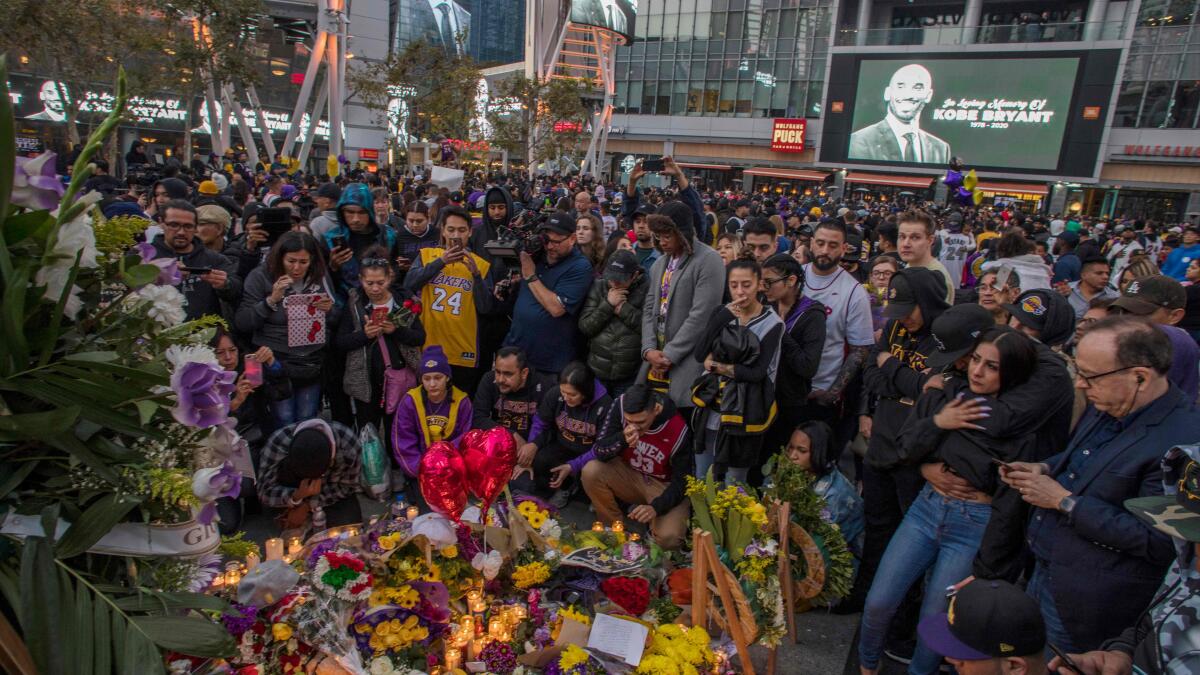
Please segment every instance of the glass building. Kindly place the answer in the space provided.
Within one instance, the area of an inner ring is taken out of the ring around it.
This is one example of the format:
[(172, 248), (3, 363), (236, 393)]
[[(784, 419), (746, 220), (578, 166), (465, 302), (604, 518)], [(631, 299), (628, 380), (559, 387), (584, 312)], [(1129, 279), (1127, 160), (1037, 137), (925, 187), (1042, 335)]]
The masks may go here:
[(1200, 14), (1200, 0), (1142, 0), (1116, 107), (1115, 127), (1163, 129), (1193, 129), (1200, 125), (1200, 29), (1196, 22)]
[(739, 117), (818, 117), (820, 109), (834, 0), (640, 0), (633, 43), (617, 51), (615, 114)]

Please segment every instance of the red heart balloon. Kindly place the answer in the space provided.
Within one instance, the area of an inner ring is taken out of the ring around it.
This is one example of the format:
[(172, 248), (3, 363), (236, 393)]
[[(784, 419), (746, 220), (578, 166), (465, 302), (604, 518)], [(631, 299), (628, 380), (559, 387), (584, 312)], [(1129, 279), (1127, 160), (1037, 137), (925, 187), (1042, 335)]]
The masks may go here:
[(442, 440), (431, 445), (421, 457), (419, 465), (419, 484), (423, 496), (432, 509), (458, 522), (465, 507), (467, 499), (466, 470), (462, 455), (450, 444)]
[(473, 430), (464, 435), (459, 445), (466, 465), (467, 481), (471, 491), (482, 503), (482, 512), (486, 515), (487, 509), (511, 478), (513, 469), (516, 465), (517, 451), (516, 443), (511, 433), (502, 427), (497, 426), (487, 431)]

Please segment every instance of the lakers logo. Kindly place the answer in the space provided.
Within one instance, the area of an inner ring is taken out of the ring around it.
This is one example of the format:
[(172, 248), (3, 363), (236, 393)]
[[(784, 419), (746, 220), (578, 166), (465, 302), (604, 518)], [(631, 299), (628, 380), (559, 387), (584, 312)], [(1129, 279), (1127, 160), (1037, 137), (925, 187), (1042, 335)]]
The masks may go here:
[(1023, 311), (1034, 316), (1042, 316), (1047, 310), (1040, 297), (1032, 295), (1022, 301), (1021, 306)]
[(893, 301), (896, 297), (896, 289), (893, 287), (889, 289), (888, 294), (888, 299)]
[(948, 605), (947, 618), (949, 624), (954, 626), (955, 620), (955, 602), (958, 596), (952, 596)]

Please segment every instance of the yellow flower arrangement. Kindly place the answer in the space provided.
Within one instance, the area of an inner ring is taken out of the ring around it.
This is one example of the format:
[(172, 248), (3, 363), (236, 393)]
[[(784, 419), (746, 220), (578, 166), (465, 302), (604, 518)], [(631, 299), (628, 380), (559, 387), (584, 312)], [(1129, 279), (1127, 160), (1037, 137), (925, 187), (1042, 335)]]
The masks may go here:
[(293, 631), (290, 625), (283, 623), (274, 623), (272, 626), (272, 636), (277, 641), (283, 642), (288, 640), (292, 637)]
[(543, 562), (535, 562), (525, 565), (519, 566), (514, 569), (512, 576), (513, 581), (516, 587), (520, 589), (526, 589), (540, 584), (546, 581), (550, 577), (551, 573), (549, 566)]
[(448, 558), (456, 558), (458, 555), (458, 548), (454, 545), (449, 545), (443, 548), (442, 548), (440, 552), (443, 557)]
[(379, 545), (383, 550), (388, 551), (395, 549), (401, 540), (401, 534), (398, 532), (379, 537), (378, 541)]
[(417, 615), (412, 615), (403, 621), (396, 619), (379, 623), (375, 628), (368, 643), (378, 656), (385, 651), (393, 651), (405, 648), (413, 643), (426, 639), (429, 634), (428, 629), (420, 625)]
[(557, 641), (565, 619), (571, 619), (576, 621), (585, 625), (590, 625), (591, 619), (587, 615), (575, 610), (573, 606), (567, 606), (558, 610), (557, 615), (557, 620), (551, 631), (551, 639)]
[(587, 652), (576, 645), (570, 644), (561, 654), (559, 660), (559, 666), (563, 672), (568, 672), (577, 666), (587, 663), (590, 657)]
[(709, 646), (710, 636), (702, 627), (686, 628), (677, 624), (665, 624), (656, 629), (649, 648), (635, 672), (635, 675), (696, 675), (702, 667), (706, 670), (717, 661)]
[(407, 585), (397, 587), (381, 586), (374, 589), (369, 599), (369, 606), (374, 607), (385, 605), (396, 605), (408, 609), (415, 607), (420, 602), (420, 595), (416, 590)]
[(517, 510), (525, 517), (533, 529), (537, 530), (541, 528), (550, 515), (548, 510), (540, 509), (533, 501), (524, 501), (517, 506)]

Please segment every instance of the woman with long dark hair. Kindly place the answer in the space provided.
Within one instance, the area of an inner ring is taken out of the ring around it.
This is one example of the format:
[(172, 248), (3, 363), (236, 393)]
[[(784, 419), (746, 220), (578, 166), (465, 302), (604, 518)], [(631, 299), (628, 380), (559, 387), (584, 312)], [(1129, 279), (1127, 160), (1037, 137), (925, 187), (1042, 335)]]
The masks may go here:
[(697, 456), (696, 475), (703, 478), (711, 466), (717, 479), (746, 483), (751, 467), (757, 466), (764, 435), (776, 417), (775, 388), (784, 324), (774, 310), (759, 300), (762, 272), (758, 264), (752, 260), (738, 259), (727, 266), (727, 290), (731, 301), (713, 314), (693, 353), (695, 359), (702, 362), (705, 372), (693, 385), (693, 401), (698, 405), (693, 427), (697, 430)]
[[(246, 280), (241, 304), (237, 311), (235, 323), (239, 331), (251, 334), (251, 341), (255, 348), (265, 346), (271, 348), (280, 368), (266, 371), (271, 400), (270, 407), (276, 428), (315, 417), (320, 409), (322, 364), (325, 347), (341, 313), (334, 303), (333, 287), (316, 241), (311, 235), (293, 231), (284, 234), (272, 247), (266, 261), (252, 272)], [(286, 298), (297, 295), (312, 296), (307, 309), (314, 318), (319, 312), (325, 316), (324, 330), (318, 330), (321, 322), (313, 321), (308, 333), (295, 326), (289, 326)]]
[[(952, 495), (938, 488), (932, 478), (921, 491), (889, 543), (866, 599), (862, 620), (859, 652), (862, 674), (873, 675), (877, 670), (891, 618), (914, 583), (928, 575), (921, 611), (921, 618), (947, 610), (946, 588), (975, 573), (988, 578), (1015, 576), (1019, 569), (1026, 511), (1022, 497), (1000, 480), (998, 470), (1000, 463), (1031, 460), (1035, 445), (1029, 429), (1014, 429), (1001, 438), (971, 433), (981, 428), (974, 422), (988, 417), (987, 401), (1026, 381), (1039, 358), (1033, 341), (1009, 327), (993, 327), (982, 334), (972, 350), (955, 362), (949, 377), (940, 374), (941, 388), (927, 388), (900, 432), (899, 443), (906, 462), (932, 465), (966, 480), (972, 489)], [(937, 673), (942, 658), (923, 643), (919, 643), (908, 671), (914, 675)]]

